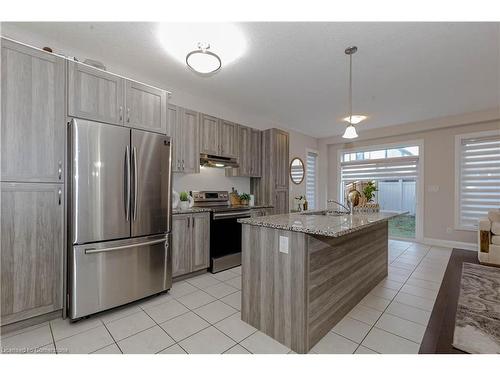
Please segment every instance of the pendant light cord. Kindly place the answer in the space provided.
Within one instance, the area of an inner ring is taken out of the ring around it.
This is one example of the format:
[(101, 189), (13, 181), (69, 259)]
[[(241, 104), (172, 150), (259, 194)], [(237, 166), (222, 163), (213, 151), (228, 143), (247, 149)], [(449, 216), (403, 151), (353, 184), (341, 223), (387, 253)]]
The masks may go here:
[(352, 125), (352, 54), (350, 54), (349, 57), (349, 114), (350, 112), (349, 121), (350, 125)]

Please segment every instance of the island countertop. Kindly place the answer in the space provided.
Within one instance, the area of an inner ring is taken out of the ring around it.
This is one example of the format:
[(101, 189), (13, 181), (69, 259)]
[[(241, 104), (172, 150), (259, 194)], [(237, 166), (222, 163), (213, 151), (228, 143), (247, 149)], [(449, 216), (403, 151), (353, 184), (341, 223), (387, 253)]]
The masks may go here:
[(400, 215), (406, 214), (406, 211), (384, 211), (368, 213), (355, 213), (351, 215), (347, 214), (338, 216), (320, 215), (321, 211), (311, 211), (306, 213), (294, 213), (239, 219), (239, 223), (304, 233), (330, 237), (339, 237), (362, 229)]

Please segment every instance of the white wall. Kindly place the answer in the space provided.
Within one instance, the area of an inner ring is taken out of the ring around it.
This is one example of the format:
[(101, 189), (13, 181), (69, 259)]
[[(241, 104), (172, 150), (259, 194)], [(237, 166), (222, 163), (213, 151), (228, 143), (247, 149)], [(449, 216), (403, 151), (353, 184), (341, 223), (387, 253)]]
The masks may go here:
[(200, 167), (200, 174), (187, 174), (173, 173), (173, 189), (178, 192), (196, 190), (224, 190), (231, 191), (233, 186), (240, 194), (244, 192), (246, 193), (250, 193), (250, 178), (246, 177), (226, 177), (225, 174), (224, 169), (220, 168), (216, 168)]

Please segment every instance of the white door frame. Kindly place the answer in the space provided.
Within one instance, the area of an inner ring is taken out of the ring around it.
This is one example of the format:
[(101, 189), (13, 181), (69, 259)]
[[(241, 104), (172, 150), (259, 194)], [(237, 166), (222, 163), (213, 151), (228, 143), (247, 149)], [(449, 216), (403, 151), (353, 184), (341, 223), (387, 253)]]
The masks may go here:
[(337, 156), (338, 196), (339, 201), (342, 201), (342, 188), (341, 171), (342, 153), (349, 152), (354, 152), (369, 151), (387, 148), (392, 148), (414, 146), (419, 146), (418, 170), (418, 174), (416, 186), (417, 190), (416, 195), (416, 216), (415, 239), (390, 237), (394, 239), (412, 240), (418, 242), (422, 242), (424, 238), (423, 231), (424, 201), (424, 175), (425, 177), (424, 168), (424, 139), (416, 139), (414, 140), (402, 141), (393, 143), (381, 144), (377, 144), (349, 149), (337, 149)]

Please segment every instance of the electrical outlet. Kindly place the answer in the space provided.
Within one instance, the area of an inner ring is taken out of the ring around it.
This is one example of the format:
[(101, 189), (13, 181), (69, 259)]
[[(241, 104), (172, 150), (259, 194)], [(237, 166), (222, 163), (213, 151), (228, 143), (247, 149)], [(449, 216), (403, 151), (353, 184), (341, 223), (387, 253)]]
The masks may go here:
[(280, 252), (288, 254), (289, 250), (289, 238), (285, 236), (280, 236), (279, 239), (279, 250)]

